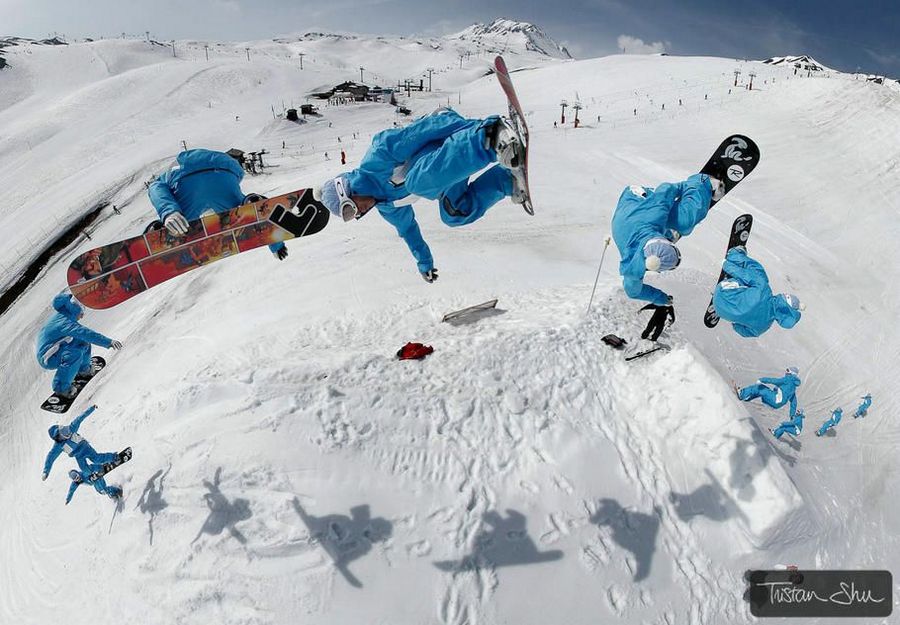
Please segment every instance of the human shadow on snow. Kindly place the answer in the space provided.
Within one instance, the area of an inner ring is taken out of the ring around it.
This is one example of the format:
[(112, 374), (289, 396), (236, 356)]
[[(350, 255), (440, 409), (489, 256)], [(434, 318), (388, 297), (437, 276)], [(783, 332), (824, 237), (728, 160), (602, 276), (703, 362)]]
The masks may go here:
[(539, 551), (533, 539), (528, 535), (526, 527), (526, 517), (518, 511), (507, 509), (505, 519), (498, 511), (487, 511), (482, 515), (483, 526), (475, 536), (471, 553), (460, 560), (442, 561), (434, 562), (434, 566), (444, 571), (459, 571), (490, 567), (496, 568), (507, 566), (534, 564), (558, 560), (563, 557), (563, 551), (557, 550)]
[(590, 516), (590, 521), (601, 527), (606, 526), (611, 528), (612, 538), (620, 547), (632, 553), (636, 561), (636, 568), (633, 572), (633, 580), (637, 582), (646, 578), (650, 573), (653, 555), (656, 549), (656, 542), (660, 524), (661, 507), (655, 505), (651, 514), (626, 510), (615, 499), (605, 498), (600, 500), (598, 509)]
[(335, 514), (318, 517), (311, 515), (305, 511), (296, 496), (292, 503), (296, 512), (308, 529), (310, 540), (319, 544), (333, 561), (335, 566), (348, 583), (357, 588), (362, 588), (362, 583), (348, 570), (348, 564), (368, 554), (376, 543), (388, 540), (393, 534), (393, 524), (383, 517), (372, 518), (369, 505), (359, 505), (350, 509), (350, 516)]
[[(171, 469), (171, 464), (164, 473), (162, 468), (155, 472), (147, 482), (138, 502), (134, 509), (139, 509), (141, 513), (149, 515), (148, 521), (149, 535), (149, 544), (153, 545), (154, 532), (153, 523), (157, 515), (169, 505), (163, 498), (164, 481), (166, 477)], [(156, 479), (160, 480), (157, 485)]]
[(679, 518), (683, 521), (688, 521), (697, 516), (703, 516), (712, 520), (721, 522), (737, 516), (747, 518), (712, 473), (707, 468), (706, 472), (709, 482), (696, 488), (693, 492), (682, 494), (672, 491), (669, 497)]
[(236, 527), (237, 523), (251, 518), (252, 514), (248, 500), (240, 498), (229, 501), (219, 488), (222, 466), (216, 470), (213, 482), (204, 480), (203, 484), (210, 491), (202, 496), (210, 511), (209, 515), (192, 543), (196, 542), (203, 534), (220, 535), (226, 528), (232, 536), (242, 544), (246, 544), (247, 539)]

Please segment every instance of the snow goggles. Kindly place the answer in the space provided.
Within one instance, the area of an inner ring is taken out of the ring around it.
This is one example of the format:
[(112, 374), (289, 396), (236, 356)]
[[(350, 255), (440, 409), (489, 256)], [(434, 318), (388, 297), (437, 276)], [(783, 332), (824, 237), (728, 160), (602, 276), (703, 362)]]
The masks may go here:
[(339, 177), (334, 179), (335, 188), (338, 198), (342, 218), (346, 222), (360, 217), (359, 210), (357, 206), (345, 189), (343, 178)]
[(83, 480), (81, 473), (74, 469), (70, 470), (69, 475), (72, 480), (77, 483), (81, 483)]
[(63, 439), (69, 439), (71, 436), (71, 429), (69, 425), (59, 426), (57, 433), (57, 437)]

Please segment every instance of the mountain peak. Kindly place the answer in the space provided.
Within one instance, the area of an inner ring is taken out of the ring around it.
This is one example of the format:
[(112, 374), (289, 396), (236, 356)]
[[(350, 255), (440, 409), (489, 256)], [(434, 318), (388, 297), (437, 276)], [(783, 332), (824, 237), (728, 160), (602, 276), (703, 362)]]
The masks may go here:
[(502, 18), (498, 18), (488, 23), (476, 23), (450, 37), (454, 39), (477, 41), (485, 44), (492, 48), (505, 48), (523, 44), (526, 50), (540, 53), (555, 58), (572, 58), (568, 50), (553, 39), (537, 26), (531, 23)]

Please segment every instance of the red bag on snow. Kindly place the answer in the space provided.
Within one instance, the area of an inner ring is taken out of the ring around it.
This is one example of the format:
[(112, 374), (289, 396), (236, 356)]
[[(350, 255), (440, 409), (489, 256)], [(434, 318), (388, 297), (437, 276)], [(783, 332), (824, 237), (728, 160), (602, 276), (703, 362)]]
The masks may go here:
[(400, 349), (397, 353), (397, 357), (402, 360), (415, 359), (422, 359), (434, 351), (433, 347), (417, 343), (409, 342)]

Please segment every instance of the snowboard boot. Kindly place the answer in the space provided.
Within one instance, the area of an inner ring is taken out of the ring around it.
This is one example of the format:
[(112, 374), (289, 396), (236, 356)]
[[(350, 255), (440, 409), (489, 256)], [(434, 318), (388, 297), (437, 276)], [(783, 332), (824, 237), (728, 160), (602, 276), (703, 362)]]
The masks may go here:
[(709, 178), (712, 189), (712, 200), (715, 202), (721, 200), (725, 193), (725, 186), (721, 180), (715, 177), (711, 176)]
[(523, 167), (517, 167), (510, 170), (510, 173), (512, 177), (512, 192), (510, 197), (513, 202), (523, 205), (528, 201), (528, 196), (525, 181), (525, 173)]
[(72, 384), (67, 391), (56, 392), (56, 394), (61, 397), (65, 399), (70, 400), (76, 397), (79, 391), (78, 387), (74, 384)]
[(510, 122), (505, 118), (501, 117), (498, 121), (486, 130), (486, 148), (494, 150), (499, 164), (509, 170), (513, 170), (524, 165), (524, 147)]

